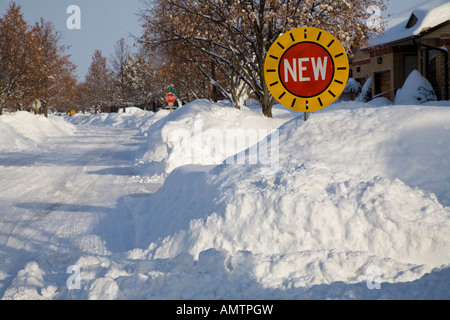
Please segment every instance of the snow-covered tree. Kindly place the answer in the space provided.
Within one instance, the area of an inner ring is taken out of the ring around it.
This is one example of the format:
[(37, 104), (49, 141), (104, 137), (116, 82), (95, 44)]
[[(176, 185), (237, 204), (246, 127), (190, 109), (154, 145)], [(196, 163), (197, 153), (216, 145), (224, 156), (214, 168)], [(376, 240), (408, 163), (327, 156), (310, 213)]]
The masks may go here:
[(134, 93), (134, 104), (141, 104), (146, 102), (150, 100), (155, 93), (160, 92), (158, 85), (157, 73), (155, 69), (151, 66), (148, 60), (140, 53), (134, 55), (130, 62), (129, 71), (130, 76), (129, 77), (133, 84), (132, 89)]
[(126, 60), (121, 68), (121, 72), (115, 79), (115, 89), (116, 87), (119, 94), (120, 100), (123, 106), (136, 104), (136, 101), (139, 100), (140, 92), (139, 92), (142, 87), (142, 83), (143, 79), (139, 77), (138, 70), (139, 66), (133, 57), (129, 56)]
[(115, 51), (111, 59), (112, 72), (114, 73), (113, 88), (113, 93), (114, 103), (120, 106), (124, 107), (124, 111), (126, 110), (125, 107), (128, 99), (127, 96), (129, 95), (128, 90), (128, 85), (126, 82), (124, 70), (128, 60), (131, 56), (131, 52), (129, 47), (126, 43), (124, 38), (121, 38), (115, 45)]
[(89, 68), (85, 78), (85, 85), (81, 88), (84, 88), (85, 92), (85, 98), (87, 103), (91, 106), (105, 106), (109, 104), (113, 101), (112, 92), (112, 88), (113, 78), (112, 73), (109, 69), (107, 65), (107, 60), (102, 54), (101, 50), (96, 50), (92, 57), (92, 61)]
[[(264, 80), (264, 63), (266, 54), (272, 43), (283, 33), (291, 29), (302, 26), (319, 27), (328, 31), (337, 37), (347, 49), (366, 43), (376, 30), (368, 28), (366, 21), (370, 15), (366, 10), (371, 4), (384, 8), (384, 1), (380, 0), (259, 0), (255, 1), (247, 0), (234, 1), (224, 0), (156, 0), (148, 2), (148, 9), (142, 13), (144, 33), (139, 40), (149, 48), (162, 47), (166, 48), (180, 42), (185, 46), (189, 46), (209, 56), (228, 78), (228, 90), (241, 87), (242, 81), (254, 92), (261, 102), (263, 114), (272, 118), (272, 107), (275, 101), (271, 96)], [(212, 75), (204, 72), (210, 81), (214, 81)], [(232, 102), (237, 104), (236, 97), (230, 94)], [(181, 50), (178, 55), (184, 55)]]
[(110, 57), (111, 68), (115, 75), (116, 76), (120, 75), (122, 71), (122, 69), (127, 60), (131, 55), (131, 51), (130, 47), (126, 44), (125, 38), (121, 38), (121, 39), (117, 41), (114, 47), (114, 54)]

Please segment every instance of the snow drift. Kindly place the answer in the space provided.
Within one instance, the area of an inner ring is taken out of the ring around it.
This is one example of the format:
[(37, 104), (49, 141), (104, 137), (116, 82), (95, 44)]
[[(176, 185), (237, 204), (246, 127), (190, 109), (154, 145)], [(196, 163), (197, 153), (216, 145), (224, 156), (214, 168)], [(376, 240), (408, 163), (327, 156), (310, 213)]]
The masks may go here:
[(277, 173), (267, 176), (261, 175), (260, 165), (221, 165), (213, 168), (189, 166), (173, 171), (163, 186), (147, 203), (148, 211), (139, 217), (140, 237), (151, 241), (163, 240), (155, 246), (155, 256), (162, 258), (174, 257), (183, 252), (188, 252), (196, 257), (203, 251), (212, 248), (224, 249), (234, 254), (240, 250), (247, 250), (259, 254), (273, 254), (311, 250), (335, 250), (339, 252), (360, 251), (380, 257), (389, 257), (406, 263), (425, 264), (435, 267), (450, 262), (450, 227), (448, 206), (450, 198), (450, 168), (446, 159), (450, 153), (447, 143), (450, 138), (450, 108), (422, 107), (368, 108), (319, 113), (306, 123), (300, 118), (294, 119), (280, 128), (280, 167)]
[(49, 137), (53, 137), (61, 135), (65, 135), (74, 134), (77, 128), (60, 117), (51, 115), (49, 119), (41, 115), (36, 116), (28, 112), (20, 111), (15, 113), (2, 115), (0, 118), (0, 151), (7, 152), (24, 150), (33, 148), (46, 142)]
[(144, 132), (148, 130), (151, 125), (169, 114), (169, 111), (165, 110), (160, 110), (156, 113), (145, 111), (136, 107), (127, 107), (125, 114), (121, 108), (118, 113), (83, 114), (79, 113), (72, 117), (68, 118), (71, 123), (78, 125), (102, 125), (123, 128), (138, 129)]
[[(135, 208), (143, 208), (135, 215), (137, 248), (129, 253), (138, 271), (118, 281), (117, 296), (123, 296), (124, 281), (137, 281), (141, 272), (148, 276), (143, 282), (158, 293), (162, 290), (160, 281), (167, 276), (175, 289), (162, 296), (148, 289), (139, 292), (146, 297), (211, 298), (235, 298), (249, 295), (266, 298), (307, 297), (330, 297), (328, 292), (321, 296), (309, 287), (319, 284), (360, 283), (368, 279), (371, 268), (381, 270), (383, 284), (413, 281), (450, 263), (450, 168), (448, 164), (450, 131), (450, 108), (428, 106), (399, 106), (379, 107), (358, 103), (342, 103), (315, 114), (305, 123), (300, 116), (279, 127), (279, 170), (271, 175), (261, 175), (262, 164), (187, 165), (174, 168), (159, 191), (150, 197), (127, 203)], [(203, 283), (205, 273), (211, 275), (218, 284)], [(189, 285), (181, 287), (174, 279), (175, 275)], [(162, 271), (161, 265), (170, 265), (170, 271)], [(194, 294), (187, 291), (187, 286), (194, 288)], [(289, 293), (288, 288), (301, 289)], [(359, 293), (359, 297), (367, 297), (366, 293)]]
[[(381, 99), (375, 103), (343, 102), (314, 113), (306, 123), (302, 116), (276, 106), (274, 119), (264, 119), (259, 110), (245, 109), (240, 111), (223, 105), (197, 100), (168, 115), (136, 113), (72, 118), (72, 122), (94, 125), (122, 126), (140, 130), (147, 140), (135, 156), (139, 177), (130, 177), (130, 183), (154, 181), (151, 177), (159, 177), (162, 187), (154, 193), (124, 195), (113, 212), (115, 226), (130, 234), (133, 241), (125, 246), (134, 249), (106, 256), (86, 253), (72, 263), (80, 268), (81, 290), (69, 290), (65, 284), (66, 274), (58, 275), (56, 266), (31, 261), (20, 271), (2, 298), (71, 299), (321, 299), (331, 298), (356, 299), (448, 298), (448, 280), (450, 276), (450, 150), (450, 108), (446, 106), (420, 105), (408, 106), (395, 105), (381, 106)], [(238, 128), (267, 133), (227, 152), (221, 139)], [(265, 172), (266, 162), (251, 160), (262, 147), (267, 149), (267, 157), (278, 156), (276, 170)], [(379, 276), (383, 290), (369, 290), (367, 282), (373, 274)], [(226, 161), (235, 156), (231, 151), (244, 157), (244, 163)], [(195, 157), (196, 148), (213, 157)]]
[[(165, 177), (178, 167), (189, 164), (216, 165), (221, 163), (228, 157), (245, 150), (265, 137), (294, 116), (291, 111), (275, 108), (275, 119), (268, 119), (262, 116), (260, 110), (253, 110), (244, 106), (244, 110), (239, 110), (225, 103), (212, 103), (205, 100), (197, 100), (184, 106), (151, 126), (147, 132), (148, 143), (141, 151), (138, 162), (141, 173), (158, 177)], [(226, 148), (232, 139), (241, 137), (248, 134), (247, 139), (241, 143), (231, 141), (232, 147)], [(227, 136), (231, 138), (227, 142)]]

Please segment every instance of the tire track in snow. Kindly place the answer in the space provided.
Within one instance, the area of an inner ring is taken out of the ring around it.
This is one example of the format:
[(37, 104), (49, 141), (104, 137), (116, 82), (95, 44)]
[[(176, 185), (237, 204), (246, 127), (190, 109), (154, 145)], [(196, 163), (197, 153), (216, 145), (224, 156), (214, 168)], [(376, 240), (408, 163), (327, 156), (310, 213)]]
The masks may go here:
[[(38, 261), (42, 263), (75, 263), (77, 258), (84, 253), (109, 254), (105, 242), (100, 237), (103, 224), (108, 215), (113, 212), (119, 197), (127, 194), (126, 184), (128, 177), (123, 169), (131, 166), (133, 162), (133, 149), (137, 148), (134, 131), (109, 127), (85, 127), (82, 134), (74, 137), (60, 138), (51, 142), (56, 143), (51, 149), (36, 151), (33, 157), (25, 152), (22, 159), (19, 154), (15, 154), (16, 161), (10, 163), (8, 167), (0, 167), (0, 179), (10, 183), (2, 185), (0, 197), (0, 217), (10, 225), (0, 224), (0, 273), (7, 274), (6, 279), (0, 279), (0, 296), (4, 293), (13, 277), (30, 261)], [(120, 233), (121, 229), (113, 228), (107, 232)], [(113, 188), (115, 183), (123, 184), (123, 188)], [(59, 269), (63, 266), (54, 266)]]

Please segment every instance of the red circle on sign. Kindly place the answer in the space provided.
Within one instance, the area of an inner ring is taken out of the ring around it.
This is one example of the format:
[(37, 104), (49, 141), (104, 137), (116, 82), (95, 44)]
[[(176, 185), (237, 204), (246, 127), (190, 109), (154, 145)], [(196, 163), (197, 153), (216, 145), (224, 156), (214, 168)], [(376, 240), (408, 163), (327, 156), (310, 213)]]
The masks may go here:
[(279, 70), (280, 79), (284, 87), (292, 94), (304, 98), (313, 97), (322, 93), (330, 84), (334, 75), (334, 63), (332, 57), (325, 48), (318, 44), (310, 42), (303, 42), (295, 45), (288, 49), (280, 59)]
[(166, 101), (169, 103), (171, 103), (175, 102), (176, 98), (174, 94), (170, 93), (166, 95)]

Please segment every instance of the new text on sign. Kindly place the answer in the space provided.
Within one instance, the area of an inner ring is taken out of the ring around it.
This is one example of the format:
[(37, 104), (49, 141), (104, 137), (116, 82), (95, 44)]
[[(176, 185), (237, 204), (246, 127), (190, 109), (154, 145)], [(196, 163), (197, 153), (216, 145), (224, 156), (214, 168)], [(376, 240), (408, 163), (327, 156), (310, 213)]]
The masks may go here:
[[(303, 76), (303, 72), (308, 70), (308, 68), (305, 64), (310, 61), (310, 58), (300, 58), (296, 59), (292, 59), (292, 65), (287, 58), (283, 60), (284, 68), (284, 73), (285, 79), (283, 80), (287, 83), (290, 77), (292, 78), (294, 82), (298, 82), (311, 81), (310, 77)], [(314, 78), (315, 81), (319, 80), (319, 74), (323, 81), (326, 79), (327, 65), (328, 61), (328, 57), (318, 58), (311, 57), (311, 66), (313, 70)]]

